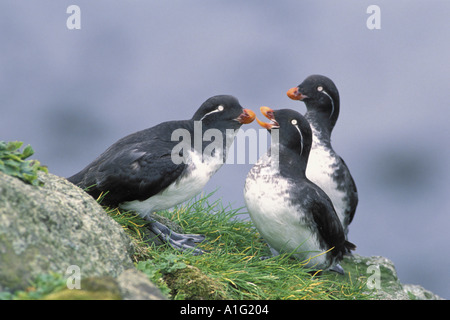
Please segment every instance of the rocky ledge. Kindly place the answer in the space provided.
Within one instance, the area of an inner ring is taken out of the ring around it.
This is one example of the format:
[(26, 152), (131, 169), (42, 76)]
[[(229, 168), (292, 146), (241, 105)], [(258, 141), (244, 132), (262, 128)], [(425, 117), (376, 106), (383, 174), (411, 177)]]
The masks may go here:
[[(0, 172), (0, 293), (10, 293), (20, 290), (26, 290), (39, 275), (52, 273), (62, 275), (67, 278), (67, 289), (45, 296), (46, 299), (164, 299), (163, 295), (155, 285), (150, 282), (145, 274), (136, 269), (130, 257), (133, 253), (133, 245), (121, 226), (108, 216), (100, 205), (84, 192), (64, 179), (51, 174), (39, 173), (39, 179), (43, 182), (43, 186), (34, 186)], [(363, 257), (356, 254), (347, 258), (341, 263), (345, 270), (355, 277), (363, 276), (367, 278), (368, 291), (377, 299), (441, 299), (437, 295), (419, 286), (401, 284), (397, 276), (394, 265), (390, 260), (382, 257)], [(76, 280), (80, 281), (81, 290), (71, 290), (70, 284), (76, 285)]]

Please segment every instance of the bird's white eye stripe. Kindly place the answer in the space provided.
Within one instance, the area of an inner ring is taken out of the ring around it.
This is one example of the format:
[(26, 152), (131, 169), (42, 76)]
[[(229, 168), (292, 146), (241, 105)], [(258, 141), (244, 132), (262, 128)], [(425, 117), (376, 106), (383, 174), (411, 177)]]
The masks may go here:
[(335, 107), (334, 105), (334, 101), (332, 97), (325, 91), (322, 91), (323, 95), (324, 94), (331, 100), (332, 108), (329, 118), (331, 118), (334, 112)]
[(321, 92), (327, 96), (331, 100), (332, 108), (329, 118), (331, 118), (334, 112), (334, 101), (332, 97), (325, 91), (324, 91), (322, 86), (318, 86), (317, 89), (318, 92)]
[(218, 108), (205, 114), (200, 120), (201, 122), (206, 117), (211, 114), (213, 113), (220, 112), (224, 110), (224, 106), (222, 105), (220, 105), (217, 107)]
[[(299, 133), (300, 137), (300, 147), (301, 145), (300, 154), (301, 155), (303, 151), (303, 136), (301, 130), (297, 125), (297, 121), (295, 119), (290, 122), (293, 124), (294, 124)], [(295, 120), (295, 124), (293, 123)]]

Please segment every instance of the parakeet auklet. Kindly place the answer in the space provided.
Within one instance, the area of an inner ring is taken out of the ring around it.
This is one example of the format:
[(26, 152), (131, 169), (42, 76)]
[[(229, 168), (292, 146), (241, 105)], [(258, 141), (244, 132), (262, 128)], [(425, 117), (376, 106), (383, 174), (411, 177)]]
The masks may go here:
[(316, 270), (331, 270), (343, 273), (342, 269), (338, 264), (344, 253), (355, 248), (355, 245), (347, 241), (341, 224), (330, 199), (323, 190), (309, 180), (305, 174), (312, 141), (312, 135), (309, 123), (300, 113), (290, 109), (273, 110), (267, 107), (262, 107), (261, 111), (272, 123), (265, 123), (256, 118), (259, 124), (270, 131), (272, 138), (271, 147), (267, 153), (261, 157), (250, 171), (246, 179), (244, 191), (245, 201), (250, 217), (263, 238), (269, 245), (274, 255), (283, 252), (292, 253), (297, 258), (305, 262), (306, 266)]
[(301, 84), (288, 90), (287, 94), (291, 99), (303, 101), (306, 105), (307, 109), (305, 116), (311, 126), (313, 134), (313, 141), (306, 172), (306, 176), (313, 182), (319, 186), (331, 199), (347, 236), (348, 232), (348, 226), (353, 220), (358, 202), (358, 195), (355, 183), (345, 162), (333, 149), (331, 145), (331, 133), (337, 121), (340, 109), (340, 105), (339, 92), (332, 80), (322, 75), (311, 75), (304, 80)]
[(191, 250), (195, 255), (203, 252), (194, 245), (204, 240), (204, 236), (198, 235), (178, 234), (150, 217), (150, 213), (170, 208), (187, 200), (200, 193), (213, 174), (225, 163), (227, 151), (241, 125), (252, 122), (256, 116), (253, 111), (243, 108), (235, 97), (228, 95), (217, 95), (206, 100), (189, 120), (163, 122), (153, 127), (129, 135), (117, 141), (83, 170), (69, 178), (69, 181), (82, 188), (88, 188), (87, 192), (96, 199), (100, 194), (107, 193), (102, 204), (134, 211), (151, 222), (148, 228), (162, 240), (181, 250)]

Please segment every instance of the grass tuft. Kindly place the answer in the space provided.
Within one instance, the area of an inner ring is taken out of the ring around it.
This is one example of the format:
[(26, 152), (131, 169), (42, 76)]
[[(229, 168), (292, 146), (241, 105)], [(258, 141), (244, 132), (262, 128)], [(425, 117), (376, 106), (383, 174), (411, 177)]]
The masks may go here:
[(209, 203), (210, 194), (188, 202), (171, 210), (160, 211), (158, 214), (180, 225), (185, 233), (204, 234), (207, 240), (198, 246), (207, 253), (195, 256), (187, 252), (179, 252), (168, 245), (156, 246), (145, 239), (145, 221), (135, 214), (114, 209), (107, 212), (126, 229), (137, 249), (134, 258), (137, 268), (145, 272), (153, 282), (161, 288), (166, 295), (173, 299), (256, 299), (260, 300), (271, 299), (283, 300), (298, 299), (368, 299), (368, 294), (364, 294), (365, 282), (351, 279), (349, 275), (344, 276), (331, 272), (318, 273), (304, 267), (305, 262), (294, 259), (288, 254), (262, 259), (272, 254), (241, 207), (237, 209), (223, 206), (220, 200)]

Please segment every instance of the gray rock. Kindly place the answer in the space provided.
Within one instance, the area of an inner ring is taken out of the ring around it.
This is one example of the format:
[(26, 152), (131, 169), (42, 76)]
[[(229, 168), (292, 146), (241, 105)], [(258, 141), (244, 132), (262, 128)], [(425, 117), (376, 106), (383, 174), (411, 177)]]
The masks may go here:
[(403, 284), (403, 290), (408, 296), (410, 300), (444, 300), (443, 298), (426, 289), (419, 285), (407, 284)]
[(38, 187), (29, 185), (16, 178), (0, 173), (0, 290), (17, 290), (26, 288), (34, 277), (39, 274), (52, 272), (65, 274), (69, 266), (75, 265), (80, 268), (80, 274), (82, 278), (94, 276), (107, 276), (118, 277), (124, 270), (134, 267), (130, 257), (132, 250), (131, 242), (120, 225), (110, 218), (93, 198), (63, 178), (58, 177), (51, 174), (40, 173), (39, 178), (44, 182), (44, 186)]
[(65, 288), (49, 294), (41, 298), (47, 300), (161, 300), (166, 299), (157, 287), (150, 282), (145, 274), (135, 269), (127, 269), (117, 279), (109, 276), (93, 277), (83, 278), (79, 289), (71, 289)]
[(135, 269), (129, 269), (122, 273), (117, 279), (118, 284), (121, 295), (123, 300), (166, 300), (166, 299), (159, 289), (151, 282), (150, 282), (145, 274)]
[(353, 279), (357, 279), (365, 281), (368, 294), (372, 294), (375, 299), (386, 300), (440, 300), (442, 298), (418, 285), (412, 285), (402, 284), (398, 278), (394, 263), (390, 260), (384, 257), (378, 256), (364, 257), (354, 253), (352, 256), (348, 256), (343, 259), (340, 264), (344, 269), (347, 275), (350, 275)]

